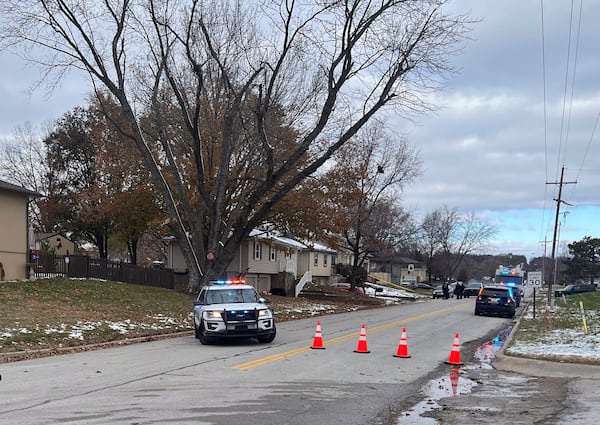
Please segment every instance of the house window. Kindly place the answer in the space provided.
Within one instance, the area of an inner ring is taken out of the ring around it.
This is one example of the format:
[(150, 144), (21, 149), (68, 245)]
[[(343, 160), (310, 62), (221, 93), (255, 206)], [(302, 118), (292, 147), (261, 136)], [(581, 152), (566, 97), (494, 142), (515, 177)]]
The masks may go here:
[(276, 261), (277, 257), (277, 254), (276, 247), (272, 245), (270, 247), (270, 261)]
[(262, 247), (260, 242), (258, 241), (254, 241), (254, 258), (255, 260), (259, 260), (261, 259)]
[(328, 255), (326, 254), (324, 254), (323, 265), (325, 267), (327, 267), (328, 259)]
[(318, 265), (318, 260), (319, 254), (317, 253), (315, 253), (314, 258), (314, 266), (317, 267)]
[(291, 248), (290, 250), (289, 248), (285, 250), (285, 259), (290, 259), (291, 257)]

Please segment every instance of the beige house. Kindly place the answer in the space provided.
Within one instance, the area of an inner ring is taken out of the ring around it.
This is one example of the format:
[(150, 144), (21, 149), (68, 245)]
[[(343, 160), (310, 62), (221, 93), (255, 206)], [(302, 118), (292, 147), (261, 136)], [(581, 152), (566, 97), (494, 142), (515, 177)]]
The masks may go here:
[(394, 257), (380, 257), (371, 259), (370, 276), (382, 281), (386, 281), (398, 284), (414, 284), (427, 281), (427, 269), (425, 264), (410, 258), (392, 256)]
[(64, 235), (60, 233), (35, 233), (35, 250), (41, 252), (62, 256), (75, 255), (80, 253), (80, 252), (76, 244)]
[[(293, 294), (295, 281), (303, 276), (305, 272), (311, 271), (313, 281), (328, 283), (331, 275), (335, 259), (335, 251), (318, 244), (314, 244), (309, 246), (290, 238), (284, 237), (273, 231), (256, 229), (252, 232), (249, 237), (242, 242), (233, 260), (226, 271), (228, 278), (234, 278), (243, 277), (247, 283), (254, 286), (259, 292), (276, 290), (283, 291), (287, 294)], [(178, 272), (185, 272), (187, 267), (178, 244), (173, 240), (169, 240), (167, 246), (167, 258), (166, 267), (171, 268)]]
[(298, 261), (297, 274), (300, 276), (309, 271), (312, 275), (312, 281), (323, 285), (332, 284), (331, 279), (337, 258), (337, 252), (336, 251), (318, 243), (310, 243), (298, 251)]
[(2, 266), (0, 269), (0, 278), (7, 280), (15, 280), (24, 279), (29, 277), (28, 257), (28, 251), (30, 247), (29, 232), (29, 224), (28, 205), (31, 199), (41, 195), (19, 186), (0, 180), (0, 227), (2, 235), (0, 238), (0, 262)]

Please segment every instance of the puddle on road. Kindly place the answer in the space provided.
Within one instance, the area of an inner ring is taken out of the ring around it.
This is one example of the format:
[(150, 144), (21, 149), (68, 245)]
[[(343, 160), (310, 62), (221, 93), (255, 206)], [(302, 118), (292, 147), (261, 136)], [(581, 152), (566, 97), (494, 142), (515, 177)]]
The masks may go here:
[(437, 402), (443, 398), (457, 396), (469, 393), (471, 389), (477, 383), (461, 375), (461, 368), (457, 367), (449, 367), (448, 375), (431, 381), (421, 390), (425, 399), (409, 410), (402, 412), (397, 421), (398, 425), (437, 425), (438, 421), (433, 418), (422, 417), (421, 414), (441, 407)]
[(511, 326), (500, 333), (492, 340), (478, 347), (474, 355), (477, 364), (460, 367), (453, 366), (449, 367), (447, 375), (431, 381), (421, 389), (425, 399), (410, 409), (401, 413), (397, 420), (397, 425), (439, 425), (437, 419), (420, 416), (422, 414), (442, 407), (438, 403), (439, 399), (450, 397), (458, 397), (462, 394), (469, 394), (473, 386), (478, 384), (462, 375), (461, 370), (473, 368), (492, 368), (491, 362), (506, 340), (512, 329)]

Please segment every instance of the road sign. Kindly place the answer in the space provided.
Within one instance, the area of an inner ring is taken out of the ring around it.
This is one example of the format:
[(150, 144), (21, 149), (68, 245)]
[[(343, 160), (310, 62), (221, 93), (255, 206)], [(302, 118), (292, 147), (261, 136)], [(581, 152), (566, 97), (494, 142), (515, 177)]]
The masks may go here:
[(528, 272), (528, 284), (534, 287), (537, 287), (542, 286), (542, 272)]

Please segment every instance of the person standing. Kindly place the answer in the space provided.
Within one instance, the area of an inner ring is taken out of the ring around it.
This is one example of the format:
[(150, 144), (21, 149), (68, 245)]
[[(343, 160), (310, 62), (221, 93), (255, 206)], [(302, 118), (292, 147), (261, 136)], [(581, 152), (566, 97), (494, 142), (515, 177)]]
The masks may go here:
[(462, 281), (457, 281), (456, 284), (454, 291), (454, 295), (455, 294), (457, 299), (461, 299), (463, 298), (464, 286)]
[(443, 297), (445, 299), (449, 299), (449, 286), (448, 282), (444, 282), (442, 285)]

